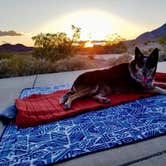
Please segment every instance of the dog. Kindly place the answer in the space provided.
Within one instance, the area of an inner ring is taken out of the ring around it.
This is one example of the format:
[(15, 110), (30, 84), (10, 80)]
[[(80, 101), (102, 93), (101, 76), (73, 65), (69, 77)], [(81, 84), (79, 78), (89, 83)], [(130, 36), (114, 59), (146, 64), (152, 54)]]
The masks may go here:
[(153, 50), (149, 56), (144, 56), (137, 46), (135, 49), (135, 59), (128, 63), (124, 63), (105, 69), (97, 70), (86, 72), (80, 75), (74, 82), (71, 89), (63, 96), (60, 99), (60, 104), (63, 104), (65, 110), (71, 109), (72, 103), (77, 99), (85, 97), (91, 97), (99, 102), (103, 103), (107, 103), (111, 102), (109, 98), (105, 97), (112, 94), (123, 93), (127, 93), (148, 92), (158, 94), (166, 94), (166, 90), (165, 90), (154, 84), (154, 77), (156, 72), (159, 54), (159, 52), (157, 48)]

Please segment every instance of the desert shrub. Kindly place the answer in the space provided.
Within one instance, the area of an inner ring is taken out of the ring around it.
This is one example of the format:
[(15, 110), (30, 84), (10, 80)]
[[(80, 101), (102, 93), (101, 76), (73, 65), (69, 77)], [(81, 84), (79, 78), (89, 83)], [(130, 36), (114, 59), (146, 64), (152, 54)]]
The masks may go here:
[(155, 49), (153, 48), (149, 48), (148, 53), (148, 54), (153, 53), (151, 52)]
[(10, 71), (9, 69), (9, 74), (12, 76), (21, 76), (26, 75), (26, 68), (29, 68), (31, 71), (32, 65), (27, 65), (29, 60), (31, 57), (21, 56), (22, 57), (15, 55), (13, 55), (12, 58), (10, 58), (8, 63), (9, 67)]
[(8, 65), (9, 70), (8, 72), (10, 76), (21, 76), (37, 74), (53, 72), (55, 72), (56, 71), (51, 69), (54, 69), (50, 66), (52, 66), (52, 63), (50, 61), (44, 60), (40, 60), (35, 58), (31, 56), (26, 57), (28, 56), (23, 57), (13, 56), (14, 57), (9, 60)]
[(31, 56), (23, 56), (13, 55), (12, 58), (8, 59), (4, 59), (0, 60), (0, 78), (8, 77), (21, 76), (31, 75), (36, 74), (51, 73), (56, 72), (69, 71), (85, 69), (95, 68), (96, 66), (93, 60), (89, 60), (91, 59), (85, 57), (77, 56), (72, 57), (59, 60), (55, 62), (51, 62), (50, 60), (42, 59), (36, 59), (35, 57)]
[(128, 48), (127, 47), (123, 41), (121, 41), (119, 42), (114, 44), (108, 45), (108, 44), (104, 46), (104, 50), (107, 50), (107, 53), (117, 53), (117, 54), (126, 52)]
[(13, 54), (9, 52), (0, 52), (0, 60), (3, 59), (10, 59), (11, 58)]
[(0, 64), (1, 76), (5, 77), (20, 76), (35, 74), (34, 68), (36, 68), (36, 64), (35, 59), (31, 56), (22, 56), (14, 55), (9, 59), (5, 59), (1, 60), (2, 64)]
[(0, 78), (7, 77), (11, 76), (10, 75), (9, 70), (10, 72), (9, 63), (8, 65), (9, 61), (8, 59), (1, 59), (0, 62)]
[(162, 45), (166, 45), (166, 35), (164, 36), (163, 36), (158, 39), (158, 43)]
[(132, 58), (132, 56), (126, 53), (124, 54), (118, 58), (111, 58), (109, 61), (109, 66), (114, 66), (122, 63), (126, 63), (130, 62), (130, 61)]
[(143, 43), (144, 45), (148, 45), (151, 41), (149, 40), (145, 40)]
[(61, 60), (57, 61), (56, 66), (56, 68), (55, 66), (57, 72), (64, 71), (82, 70), (85, 69), (95, 68), (96, 66), (94, 62), (88, 58), (83, 57), (79, 56), (75, 56), (75, 57), (68, 58)]
[(115, 33), (115, 34), (108, 35), (107, 39), (106, 40), (106, 44), (104, 50), (105, 48), (108, 52), (109, 53), (122, 53), (126, 52), (128, 48), (127, 47), (124, 41), (126, 40), (120, 36), (119, 35)]
[(76, 48), (73, 44), (80, 38), (80, 28), (76, 27), (72, 25), (73, 34), (71, 38), (67, 36), (67, 34), (63, 32), (59, 32), (54, 34), (49, 34), (51, 33), (44, 34), (42, 33), (37, 35), (31, 38), (34, 40), (35, 49), (34, 50), (34, 56), (39, 59), (44, 59), (52, 61), (57, 61), (57, 60), (69, 57), (75, 54), (76, 52)]
[(11, 52), (8, 51), (4, 52), (0, 52), (0, 60), (3, 59), (9, 59), (14, 57), (12, 56), (16, 56), (19, 57), (17, 56), (23, 57), (28, 56), (32, 56), (32, 53), (30, 52)]

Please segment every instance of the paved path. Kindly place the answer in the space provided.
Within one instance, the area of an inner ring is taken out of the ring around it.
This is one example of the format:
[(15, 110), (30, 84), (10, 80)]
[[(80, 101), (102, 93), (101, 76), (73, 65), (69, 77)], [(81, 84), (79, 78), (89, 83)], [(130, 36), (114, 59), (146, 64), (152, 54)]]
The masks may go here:
[[(166, 166), (166, 135), (158, 137), (137, 143), (120, 147), (91, 154), (76, 158), (56, 165), (59, 166), (108, 166), (121, 165), (144, 166)], [(76, 77), (84, 71), (76, 71), (72, 72), (67, 72), (51, 74), (44, 74), (25, 77), (19, 77), (3, 79), (0, 79), (0, 111), (1, 111), (13, 103), (14, 103), (14, 99), (18, 97), (20, 92), (24, 88), (31, 87), (46, 86), (50, 86), (63, 84), (68, 83), (72, 83)], [(162, 72), (166, 72), (166, 63), (160, 63), (158, 66), (158, 71)], [(0, 133), (4, 126), (0, 120)]]

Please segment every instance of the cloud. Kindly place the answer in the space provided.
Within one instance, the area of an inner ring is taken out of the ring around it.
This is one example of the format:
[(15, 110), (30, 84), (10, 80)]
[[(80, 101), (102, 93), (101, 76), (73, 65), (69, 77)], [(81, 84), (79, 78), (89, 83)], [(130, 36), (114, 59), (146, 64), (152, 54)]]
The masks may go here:
[(0, 37), (5, 36), (22, 36), (23, 34), (15, 32), (14, 30), (6, 31), (1, 31), (0, 29)]

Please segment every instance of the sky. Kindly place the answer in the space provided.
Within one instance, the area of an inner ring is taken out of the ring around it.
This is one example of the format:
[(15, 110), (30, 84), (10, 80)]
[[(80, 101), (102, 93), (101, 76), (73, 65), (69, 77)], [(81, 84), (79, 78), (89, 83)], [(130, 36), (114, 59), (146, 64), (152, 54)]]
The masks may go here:
[(150, 31), (166, 23), (166, 0), (98, 0), (0, 0), (0, 44), (7, 43), (21, 43), (32, 47), (33, 43), (31, 37), (40, 33), (47, 33), (66, 32), (70, 37), (71, 33), (71, 24), (75, 25), (81, 28), (81, 40), (102, 40), (106, 39), (110, 35), (116, 33), (122, 37), (126, 39), (133, 39), (142, 33), (148, 31)]

